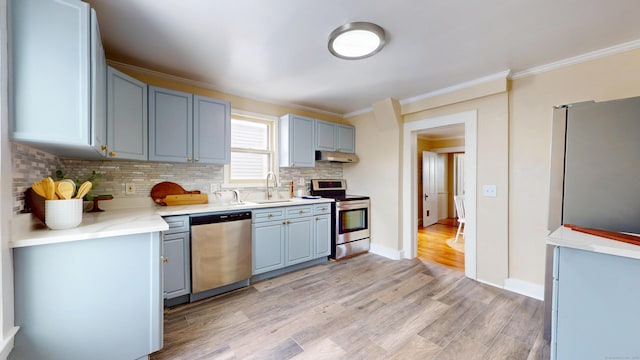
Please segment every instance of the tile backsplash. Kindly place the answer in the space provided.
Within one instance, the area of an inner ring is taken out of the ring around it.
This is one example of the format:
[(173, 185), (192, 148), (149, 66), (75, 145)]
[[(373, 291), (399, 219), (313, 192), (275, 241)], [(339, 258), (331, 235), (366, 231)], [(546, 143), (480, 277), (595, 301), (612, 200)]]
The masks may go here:
[[(201, 164), (165, 163), (154, 162), (113, 160), (83, 160), (63, 159), (58, 157), (25, 145), (12, 143), (13, 158), (13, 182), (14, 212), (18, 214), (24, 207), (24, 191), (30, 187), (32, 183), (48, 176), (54, 177), (56, 170), (61, 169), (69, 178), (83, 180), (88, 178), (94, 171), (103, 175), (94, 181), (97, 185), (91, 192), (95, 194), (110, 194), (117, 198), (123, 198), (148, 197), (153, 186), (159, 182), (170, 181), (177, 183), (187, 190), (199, 190), (203, 193), (209, 193), (211, 183), (221, 184), (224, 182), (223, 165)], [(298, 180), (303, 177), (306, 183), (304, 188), (308, 188), (310, 179), (315, 178), (343, 178), (342, 164), (337, 163), (317, 162), (315, 168), (280, 168), (279, 175), (280, 191), (288, 191), (288, 183), (294, 180), (295, 188), (299, 190)], [(135, 184), (135, 192), (131, 194), (125, 194), (125, 187), (127, 183)], [(261, 190), (265, 186), (260, 186), (257, 190)]]

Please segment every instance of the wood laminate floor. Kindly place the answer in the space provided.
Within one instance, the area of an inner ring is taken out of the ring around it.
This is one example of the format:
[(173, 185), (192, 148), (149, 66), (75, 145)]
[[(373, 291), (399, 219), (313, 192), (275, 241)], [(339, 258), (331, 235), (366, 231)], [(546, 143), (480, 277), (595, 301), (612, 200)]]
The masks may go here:
[(165, 310), (164, 349), (151, 355), (154, 360), (171, 359), (408, 359), (548, 359), (550, 350), (542, 338), (543, 302), (466, 279), (463, 273), (419, 260), (392, 260), (373, 254), (364, 254), (344, 261), (327, 263), (255, 283), (245, 289)]
[(464, 272), (464, 253), (456, 251), (446, 244), (446, 239), (454, 238), (456, 233), (458, 224), (456, 219), (444, 219), (435, 224), (427, 227), (419, 227), (417, 234), (417, 249), (418, 247), (417, 257), (422, 260), (432, 263), (441, 265), (459, 271)]

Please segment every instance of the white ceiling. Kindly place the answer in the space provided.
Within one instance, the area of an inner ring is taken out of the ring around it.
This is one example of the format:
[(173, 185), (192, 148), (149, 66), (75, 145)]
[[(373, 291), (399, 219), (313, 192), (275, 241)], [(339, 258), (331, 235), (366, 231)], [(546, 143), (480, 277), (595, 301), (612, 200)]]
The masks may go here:
[[(402, 100), (460, 84), (507, 70), (517, 72), (640, 39), (640, 0), (630, 0), (348, 0), (87, 0), (97, 11), (103, 42), (109, 59), (205, 83), (224, 92), (277, 103), (294, 105), (342, 115), (370, 107), (373, 102), (390, 97)], [(343, 60), (333, 57), (327, 50), (327, 38), (334, 28), (352, 21), (375, 22), (386, 30), (388, 37), (386, 47), (372, 58), (360, 60)]]

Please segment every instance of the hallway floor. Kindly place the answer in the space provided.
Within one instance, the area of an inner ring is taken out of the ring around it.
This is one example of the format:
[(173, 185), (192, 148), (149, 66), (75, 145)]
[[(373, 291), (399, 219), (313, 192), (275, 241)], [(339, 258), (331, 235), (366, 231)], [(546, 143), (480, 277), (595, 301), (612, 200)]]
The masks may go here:
[(464, 272), (464, 253), (456, 251), (446, 244), (447, 239), (454, 238), (457, 230), (457, 220), (453, 218), (440, 220), (437, 224), (426, 227), (420, 227), (418, 230), (418, 258), (424, 261), (444, 266), (459, 271)]

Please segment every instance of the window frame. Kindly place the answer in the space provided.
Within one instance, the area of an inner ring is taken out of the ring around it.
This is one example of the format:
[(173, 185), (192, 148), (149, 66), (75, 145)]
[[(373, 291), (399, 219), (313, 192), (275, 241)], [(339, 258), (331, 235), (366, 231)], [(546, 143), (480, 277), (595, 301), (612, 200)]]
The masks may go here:
[[(269, 125), (269, 146), (271, 150), (256, 150), (244, 148), (237, 148), (231, 147), (230, 151), (235, 152), (271, 154), (270, 163), (270, 170), (279, 177), (278, 138), (278, 117), (239, 110), (231, 109), (231, 122), (233, 119), (256, 122)], [(231, 178), (231, 164), (224, 164), (224, 181), (221, 187), (226, 188), (256, 187), (261, 186), (265, 183), (266, 175), (265, 173), (265, 179), (243, 180)]]

